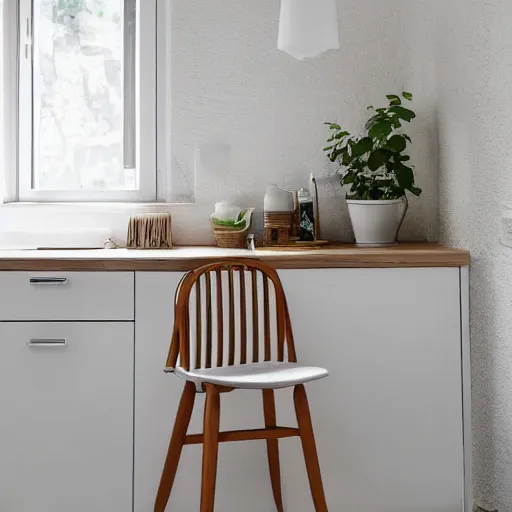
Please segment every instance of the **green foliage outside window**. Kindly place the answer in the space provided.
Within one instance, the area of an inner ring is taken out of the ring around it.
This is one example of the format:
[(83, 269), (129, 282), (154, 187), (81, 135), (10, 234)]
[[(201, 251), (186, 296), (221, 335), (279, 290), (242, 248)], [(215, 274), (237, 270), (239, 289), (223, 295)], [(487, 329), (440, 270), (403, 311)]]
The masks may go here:
[[(57, 14), (58, 17), (67, 16), (74, 18), (79, 13), (85, 11), (90, 12), (94, 12), (87, 8), (86, 0), (56, 0)], [(100, 0), (96, 2), (96, 12), (97, 16), (102, 17), (104, 13), (104, 2)]]

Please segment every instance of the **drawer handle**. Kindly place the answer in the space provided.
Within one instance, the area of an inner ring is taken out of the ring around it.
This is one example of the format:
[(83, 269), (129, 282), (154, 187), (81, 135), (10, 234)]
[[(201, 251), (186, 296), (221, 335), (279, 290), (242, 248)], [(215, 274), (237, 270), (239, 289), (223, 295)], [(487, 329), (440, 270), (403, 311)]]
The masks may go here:
[(30, 284), (39, 285), (43, 285), (47, 284), (52, 285), (64, 285), (68, 283), (68, 279), (63, 277), (32, 277), (34, 278), (30, 278)]
[(28, 347), (66, 347), (68, 343), (67, 339), (31, 339), (28, 343)]

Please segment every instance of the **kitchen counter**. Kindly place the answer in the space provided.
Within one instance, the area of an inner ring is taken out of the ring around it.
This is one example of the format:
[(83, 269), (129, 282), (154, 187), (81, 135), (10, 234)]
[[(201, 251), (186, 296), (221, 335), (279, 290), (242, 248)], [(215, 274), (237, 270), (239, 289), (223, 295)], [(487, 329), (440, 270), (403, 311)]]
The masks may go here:
[(470, 254), (464, 250), (449, 248), (433, 243), (402, 243), (393, 247), (375, 248), (362, 248), (351, 244), (330, 246), (319, 249), (269, 250), (259, 249), (255, 252), (235, 249), (222, 249), (214, 247), (178, 247), (172, 250), (130, 250), (124, 249), (102, 250), (0, 250), (0, 271), (105, 271), (186, 271), (212, 261), (242, 257), (257, 258), (277, 269), (340, 268), (458, 267), (470, 265)]
[[(175, 292), (186, 270), (214, 260), (242, 257), (258, 258), (277, 268), (286, 296), (300, 363), (329, 369), (330, 377), (307, 386), (329, 510), (389, 512), (391, 503), (401, 510), (467, 512), (472, 502), (471, 455), (471, 383), (469, 325), (469, 253), (432, 244), (403, 244), (387, 248), (359, 248), (347, 245), (311, 250), (275, 251), (226, 250), (210, 247), (183, 247), (172, 250), (0, 250), (0, 384), (0, 454), (0, 511), (88, 512), (95, 510), (147, 512), (152, 510), (184, 382), (163, 372), (175, 321)], [(254, 512), (275, 509), (268, 481), (268, 463), (263, 443), (239, 443), (224, 447), (216, 494), (216, 510)], [(300, 443), (282, 441), (280, 445), (282, 488), (287, 510), (306, 512), (313, 510)], [(263, 355), (266, 311), (274, 311), (275, 293), (260, 279), (245, 279), (247, 356), (252, 359), (255, 339)], [(169, 506), (171, 510), (199, 510), (201, 464), (197, 446), (184, 449)], [(218, 348), (219, 331), (225, 340), (242, 332), (241, 313), (219, 326), (219, 311), (227, 314), (229, 301), (237, 312), (243, 297), (240, 277), (233, 280), (230, 294), (227, 274), (209, 282), (223, 293), (211, 293), (213, 347)], [(262, 423), (261, 393), (231, 393), (222, 404), (222, 429), (255, 428)], [(275, 395), (281, 425), (296, 425), (292, 393), (284, 389)], [(206, 285), (191, 303), (190, 339), (198, 339), (198, 318), (204, 335), (208, 332), (208, 315), (197, 315), (197, 297), (206, 296)], [(194, 413), (189, 433), (203, 432), (202, 415)], [(247, 500), (247, 481), (258, 500)], [(271, 312), (270, 338), (277, 336)], [(227, 305), (218, 307), (221, 298)]]

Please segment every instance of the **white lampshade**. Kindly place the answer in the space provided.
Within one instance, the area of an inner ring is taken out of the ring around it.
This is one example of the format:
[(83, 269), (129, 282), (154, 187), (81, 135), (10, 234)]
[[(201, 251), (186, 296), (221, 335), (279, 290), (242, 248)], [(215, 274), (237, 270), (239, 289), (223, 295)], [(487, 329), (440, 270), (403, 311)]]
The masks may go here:
[(300, 60), (310, 57), (315, 57), (328, 50), (340, 49), (336, 0), (281, 0), (281, 7), (278, 42), (278, 49), (283, 51)]

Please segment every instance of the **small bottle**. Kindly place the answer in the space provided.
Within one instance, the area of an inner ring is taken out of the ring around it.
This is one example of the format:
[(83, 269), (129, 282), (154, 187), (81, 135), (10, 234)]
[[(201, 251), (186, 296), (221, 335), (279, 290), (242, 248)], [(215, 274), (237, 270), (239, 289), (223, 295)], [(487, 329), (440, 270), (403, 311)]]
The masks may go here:
[(309, 192), (306, 188), (301, 188), (298, 193), (300, 220), (300, 241), (308, 242), (315, 241), (315, 224), (313, 200)]

